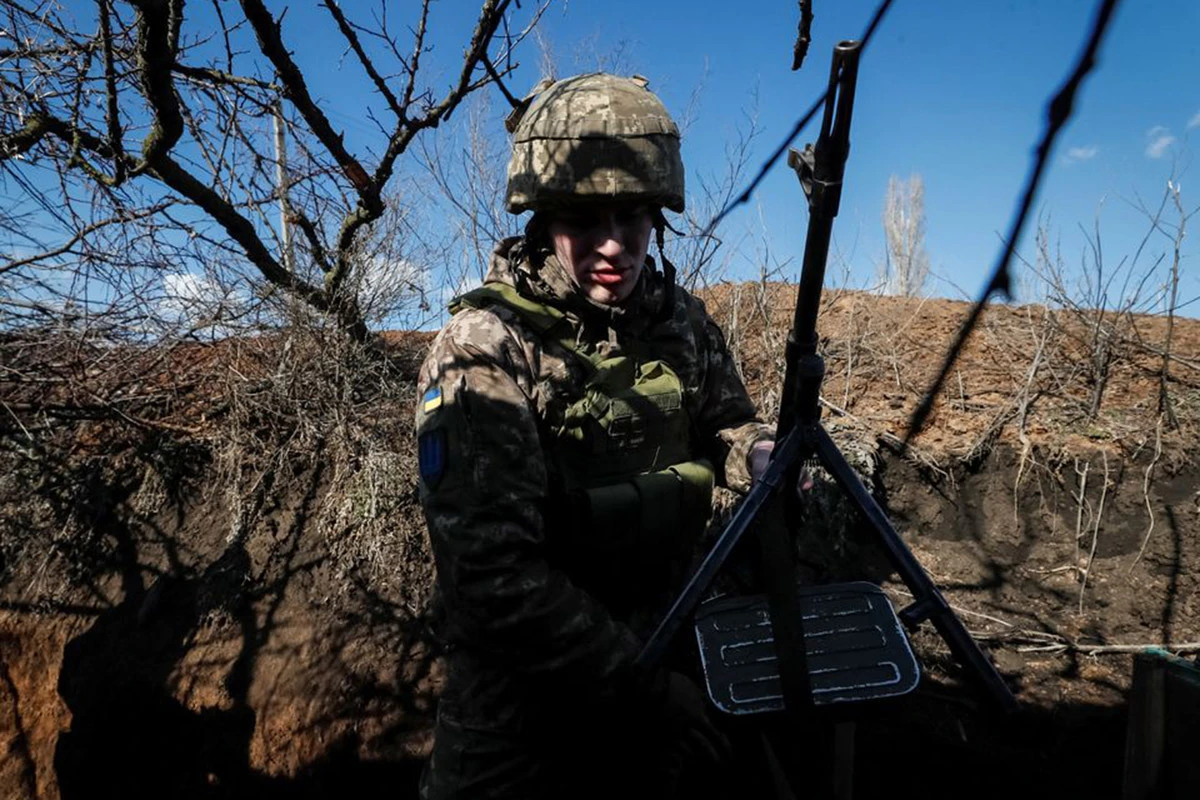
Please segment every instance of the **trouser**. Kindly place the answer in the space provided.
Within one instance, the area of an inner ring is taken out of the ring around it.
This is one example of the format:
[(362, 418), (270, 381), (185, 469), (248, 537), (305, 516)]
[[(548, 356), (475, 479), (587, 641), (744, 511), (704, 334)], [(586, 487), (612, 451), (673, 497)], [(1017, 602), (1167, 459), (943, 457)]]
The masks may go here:
[(533, 800), (544, 798), (647, 800), (774, 797), (770, 776), (763, 761), (762, 732), (754, 721), (727, 718), (723, 726), (734, 747), (733, 761), (719, 765), (683, 760), (681, 743), (665, 740), (655, 726), (644, 720), (611, 720), (579, 726), (562, 723), (556, 729), (503, 731), (465, 725), (451, 712), (439, 710), (432, 754), (421, 778), (421, 800), (439, 800), (519, 798)]
[(531, 725), (522, 730), (497, 730), (467, 725), (442, 708), (438, 714), (433, 750), (421, 780), (422, 800), (448, 800), (462, 798), (620, 798), (624, 800), (666, 797), (670, 795), (672, 744), (650, 735), (645, 725), (613, 718), (599, 719), (591, 715), (585, 724), (577, 725), (568, 719), (550, 728)]

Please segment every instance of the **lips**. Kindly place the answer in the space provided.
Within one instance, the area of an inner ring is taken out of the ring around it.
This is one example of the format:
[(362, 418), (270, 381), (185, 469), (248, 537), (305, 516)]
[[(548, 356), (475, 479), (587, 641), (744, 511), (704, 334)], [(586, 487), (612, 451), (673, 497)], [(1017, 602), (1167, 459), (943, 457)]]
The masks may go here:
[(594, 270), (589, 273), (592, 282), (601, 285), (614, 285), (623, 282), (628, 274), (629, 270), (620, 270), (607, 269), (603, 270)]

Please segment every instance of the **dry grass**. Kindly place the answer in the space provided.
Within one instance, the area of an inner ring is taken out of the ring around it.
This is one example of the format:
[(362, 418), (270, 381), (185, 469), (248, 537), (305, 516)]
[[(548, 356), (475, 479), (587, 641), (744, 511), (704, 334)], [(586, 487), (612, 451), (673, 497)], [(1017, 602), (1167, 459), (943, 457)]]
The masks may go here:
[[(995, 305), (986, 311), (980, 328), (966, 347), (927, 428), (916, 440), (918, 447), (959, 460), (978, 461), (996, 442), (1053, 450), (1105, 446), (1129, 455), (1154, 444), (1159, 421), (1157, 395), (1167, 320), (1159, 316), (1131, 315), (1104, 340), (1107, 362), (1104, 387), (1098, 388), (1089, 347), (1093, 339), (1075, 310)], [(827, 373), (822, 393), (832, 425), (851, 416), (877, 435), (903, 435), (909, 415), (926, 389), (968, 307), (965, 303), (934, 299), (883, 297), (855, 291), (827, 291), (818, 327)], [(778, 283), (719, 285), (705, 293), (706, 304), (725, 329), (732, 349), (739, 355), (746, 384), (767, 417), (776, 413), (784, 366), (783, 347), (795, 300), (795, 287)], [(1200, 432), (1200, 321), (1177, 319), (1169, 390), (1180, 426), (1163, 434), (1166, 451), (1183, 450)]]

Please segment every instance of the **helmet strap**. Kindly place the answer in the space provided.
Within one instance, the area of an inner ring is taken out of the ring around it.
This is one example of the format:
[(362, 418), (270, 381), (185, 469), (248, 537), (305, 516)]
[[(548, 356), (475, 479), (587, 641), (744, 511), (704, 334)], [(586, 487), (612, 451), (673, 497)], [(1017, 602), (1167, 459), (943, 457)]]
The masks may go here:
[(524, 228), (523, 245), (526, 253), (535, 267), (539, 267), (546, 257), (552, 250), (549, 234), (549, 216), (541, 211), (535, 211)]
[(665, 229), (669, 229), (678, 236), (680, 232), (670, 225), (663, 213), (661, 208), (656, 208), (654, 215), (653, 224), (655, 235), (655, 240), (659, 255), (659, 260), (663, 265), (665, 274), (669, 269), (671, 275), (675, 273), (674, 265), (670, 262), (665, 253)]
[(655, 210), (653, 223), (655, 234), (655, 239), (664, 280), (664, 301), (657, 316), (661, 320), (669, 319), (674, 313), (675, 280), (677, 272), (673, 264), (666, 255), (664, 244), (665, 237), (664, 230), (669, 227), (673, 233), (680, 234), (666, 220), (660, 207)]

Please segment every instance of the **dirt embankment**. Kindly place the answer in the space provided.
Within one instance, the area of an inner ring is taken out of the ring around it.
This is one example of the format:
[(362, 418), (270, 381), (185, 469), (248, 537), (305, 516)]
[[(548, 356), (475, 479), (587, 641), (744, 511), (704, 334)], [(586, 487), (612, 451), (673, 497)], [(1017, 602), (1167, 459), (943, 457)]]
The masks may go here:
[[(344, 384), (345, 363), (317, 367), (276, 341), (235, 353), (237, 380), (187, 382), (182, 364), (157, 365), (154, 372), (205, 390), (203, 400), (138, 409), (140, 413), (67, 419), (32, 415), (5, 432), (0, 613), (0, 794), (7, 797), (178, 796), (413, 796), (437, 688), (436, 659), (420, 614), (431, 571), (413, 487), (410, 378), (423, 340), (404, 335), (390, 368)], [(1000, 309), (990, 315), (928, 430), (902, 458), (893, 443), (963, 309), (960, 304), (892, 300), (849, 294), (829, 297), (822, 319), (828, 426), (971, 630), (987, 645), (1026, 709), (1020, 720), (998, 725), (963, 687), (940, 639), (924, 630), (914, 638), (927, 672), (918, 695), (859, 725), (859, 796), (908, 789), (927, 797), (1050, 793), (1112, 795), (1120, 774), (1129, 657), (1122, 646), (1200, 642), (1200, 475), (1192, 451), (1200, 402), (1196, 372), (1178, 362), (1167, 386), (1180, 427), (1165, 425), (1159, 412), (1153, 320), (1143, 320), (1122, 358), (1109, 365), (1097, 410), (1071, 319), (1050, 326), (1040, 309)], [(748, 286), (714, 289), (708, 301), (742, 359), (749, 387), (770, 414), (791, 300), (785, 288)], [(832, 577), (880, 579), (899, 605), (906, 597), (836, 494), (823, 484), (815, 490), (801, 550)], [(1188, 321), (1177, 333), (1176, 352), (1186, 362), (1200, 361), (1200, 325)], [(29, 384), (0, 386), (7, 400), (34, 406)], [(342, 388), (328, 400), (316, 387)]]

